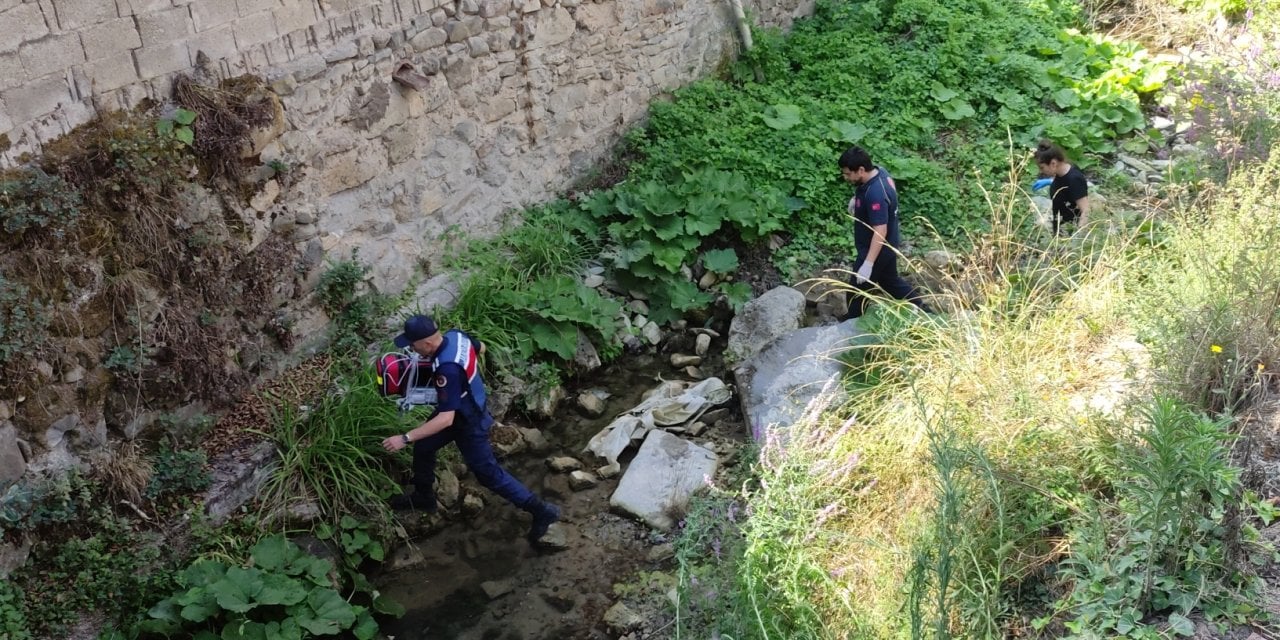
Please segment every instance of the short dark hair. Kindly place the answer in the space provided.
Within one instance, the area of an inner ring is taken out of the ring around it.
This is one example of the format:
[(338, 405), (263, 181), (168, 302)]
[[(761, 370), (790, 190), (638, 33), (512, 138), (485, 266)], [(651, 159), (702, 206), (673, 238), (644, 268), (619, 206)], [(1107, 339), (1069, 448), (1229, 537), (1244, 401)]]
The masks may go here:
[(849, 148), (843, 152), (839, 159), (839, 166), (843, 169), (847, 169), (853, 171), (860, 169), (864, 169), (869, 171), (875, 168), (870, 155), (867, 151), (860, 147), (856, 146)]
[(1041, 140), (1034, 153), (1036, 164), (1047, 164), (1053, 161), (1066, 162), (1066, 157), (1062, 148), (1056, 144), (1048, 140)]

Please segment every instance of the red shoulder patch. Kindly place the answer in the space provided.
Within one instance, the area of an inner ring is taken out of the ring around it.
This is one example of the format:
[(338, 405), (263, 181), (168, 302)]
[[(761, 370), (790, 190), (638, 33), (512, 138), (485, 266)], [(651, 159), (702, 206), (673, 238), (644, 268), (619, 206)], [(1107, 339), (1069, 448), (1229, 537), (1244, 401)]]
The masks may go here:
[(872, 203), (871, 208), (872, 211), (879, 211), (881, 207), (879, 202), (875, 202), (877, 203)]

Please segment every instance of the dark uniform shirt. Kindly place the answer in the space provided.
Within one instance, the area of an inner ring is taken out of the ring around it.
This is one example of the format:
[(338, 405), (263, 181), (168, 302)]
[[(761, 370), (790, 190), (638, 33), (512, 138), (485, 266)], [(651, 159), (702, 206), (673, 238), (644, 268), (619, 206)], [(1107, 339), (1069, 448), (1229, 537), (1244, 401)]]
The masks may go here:
[(883, 167), (877, 167), (877, 174), (866, 183), (856, 187), (855, 193), (849, 204), (848, 211), (855, 217), (855, 244), (858, 254), (857, 261), (860, 265), (868, 254), (873, 234), (872, 227), (882, 224), (886, 226), (885, 241), (890, 247), (897, 248), (899, 243), (898, 196), (895, 182)]
[(1080, 170), (1073, 165), (1064, 176), (1053, 177), (1050, 189), (1054, 219), (1055, 230), (1059, 222), (1073, 222), (1079, 219), (1080, 213), (1077, 201), (1088, 196), (1088, 187), (1086, 178)]

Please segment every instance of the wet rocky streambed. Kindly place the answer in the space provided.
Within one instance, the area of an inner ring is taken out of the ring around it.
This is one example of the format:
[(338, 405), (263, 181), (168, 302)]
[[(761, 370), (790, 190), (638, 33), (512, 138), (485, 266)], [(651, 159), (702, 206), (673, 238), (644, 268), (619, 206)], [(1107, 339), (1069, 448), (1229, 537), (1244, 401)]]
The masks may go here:
[[(443, 507), (438, 515), (410, 512), (400, 518), (412, 541), (394, 551), (375, 580), (380, 590), (407, 608), (406, 616), (381, 622), (385, 635), (404, 640), (447, 638), (495, 640), (530, 640), (542, 638), (578, 638), (659, 637), (669, 618), (663, 590), (636, 588), (639, 575), (675, 577), (670, 535), (610, 507), (610, 499), (637, 453), (638, 441), (618, 457), (622, 469), (610, 477), (596, 472), (608, 462), (583, 449), (592, 436), (641, 402), (646, 392), (666, 381), (698, 382), (697, 373), (730, 381), (720, 365), (725, 339), (715, 332), (690, 330), (670, 336), (658, 351), (624, 357), (568, 385), (567, 399), (559, 403), (552, 417), (540, 422), (509, 416), (495, 431), (494, 442), (505, 441), (503, 430), (523, 440), (502, 462), (514, 475), (546, 499), (561, 505), (564, 516), (547, 537), (551, 544), (534, 547), (523, 538), (530, 518), (475, 483), (455, 457), (439, 467), (450, 470), (437, 485)], [(691, 423), (666, 429), (717, 454), (723, 466), (747, 437), (736, 396), (718, 407), (710, 407)], [(693, 354), (699, 332), (711, 336), (711, 349), (695, 371), (672, 363), (672, 355)], [(577, 400), (582, 393), (605, 399), (599, 406)], [(585, 474), (572, 474), (573, 461), (579, 461)]]

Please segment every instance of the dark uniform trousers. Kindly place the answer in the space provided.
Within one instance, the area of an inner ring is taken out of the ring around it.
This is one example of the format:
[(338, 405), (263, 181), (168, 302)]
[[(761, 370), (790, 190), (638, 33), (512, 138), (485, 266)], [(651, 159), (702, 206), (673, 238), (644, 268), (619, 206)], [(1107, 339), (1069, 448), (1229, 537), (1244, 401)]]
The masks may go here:
[(414, 442), (413, 467), (415, 490), (426, 496), (434, 495), (433, 487), (437, 452), (451, 442), (456, 443), (468, 468), (483, 486), (520, 508), (527, 510), (539, 503), (536, 496), (498, 463), (489, 439), (489, 434), (494, 422), (492, 417), (475, 406), (474, 400), (468, 398), (463, 400), (464, 409), (458, 410), (451, 426), (433, 435)]
[(857, 318), (863, 315), (870, 300), (867, 294), (882, 294), (898, 299), (908, 301), (925, 311), (929, 310), (923, 301), (918, 291), (906, 280), (897, 273), (897, 255), (886, 246), (881, 252), (876, 262), (873, 266), (870, 279), (866, 282), (859, 284), (855, 275), (851, 283), (854, 288), (847, 312), (843, 318), (845, 320)]

